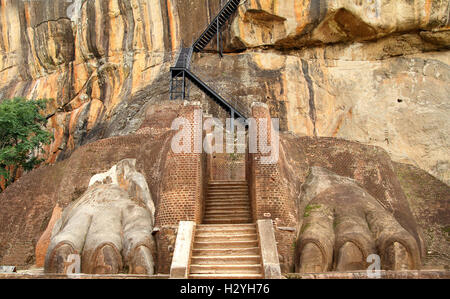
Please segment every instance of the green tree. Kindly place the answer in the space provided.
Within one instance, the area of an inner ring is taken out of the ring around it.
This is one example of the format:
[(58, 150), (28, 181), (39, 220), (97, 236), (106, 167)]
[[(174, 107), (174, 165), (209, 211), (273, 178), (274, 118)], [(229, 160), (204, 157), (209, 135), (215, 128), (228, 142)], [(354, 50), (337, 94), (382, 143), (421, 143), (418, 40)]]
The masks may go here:
[(6, 99), (0, 103), (0, 176), (4, 176), (7, 186), (14, 182), (18, 170), (22, 168), (26, 171), (30, 171), (36, 166), (45, 161), (37, 157), (39, 153), (44, 153), (42, 147), (51, 143), (53, 135), (45, 130), (47, 119), (41, 115), (41, 111), (46, 107), (47, 99), (29, 101), (22, 98)]

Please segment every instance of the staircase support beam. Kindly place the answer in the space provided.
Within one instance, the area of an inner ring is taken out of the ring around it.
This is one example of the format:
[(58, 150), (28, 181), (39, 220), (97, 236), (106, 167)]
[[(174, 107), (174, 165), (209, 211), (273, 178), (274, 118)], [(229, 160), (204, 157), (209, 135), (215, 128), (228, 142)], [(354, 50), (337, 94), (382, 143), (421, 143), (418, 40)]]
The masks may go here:
[(221, 58), (222, 56), (223, 58), (222, 47), (221, 43), (222, 43), (220, 27), (219, 20), (219, 18), (217, 18), (217, 50)]

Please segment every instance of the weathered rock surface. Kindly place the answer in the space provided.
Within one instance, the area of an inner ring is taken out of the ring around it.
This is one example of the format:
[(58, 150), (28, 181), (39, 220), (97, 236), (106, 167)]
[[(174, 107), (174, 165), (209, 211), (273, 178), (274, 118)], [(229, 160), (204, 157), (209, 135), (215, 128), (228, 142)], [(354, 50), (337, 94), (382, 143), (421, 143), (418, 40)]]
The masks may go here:
[[(278, 227), (296, 227), (295, 233), (277, 229), (277, 240), (280, 244), (279, 251), (283, 253), (281, 257), (283, 272), (294, 272), (293, 264), (299, 265), (299, 260), (295, 260), (292, 249), (292, 244), (298, 241), (305, 224), (311, 214), (316, 206), (313, 202), (310, 206), (309, 201), (316, 197), (311, 193), (306, 192), (312, 167), (317, 167), (325, 169), (341, 178), (331, 185), (330, 192), (335, 188), (340, 189), (341, 181), (350, 182), (359, 186), (359, 195), (354, 194), (352, 189), (344, 196), (338, 196), (330, 201), (331, 210), (340, 205), (331, 204), (333, 200), (340, 201), (341, 206), (346, 207), (340, 215), (351, 216), (353, 212), (360, 215), (367, 211), (367, 207), (372, 201), (372, 214), (378, 210), (377, 205), (382, 206), (383, 212), (379, 215), (387, 215), (412, 237), (413, 237), (422, 261), (431, 266), (442, 265), (449, 265), (444, 255), (433, 261), (429, 260), (426, 251), (430, 240), (424, 237), (423, 232), (428, 225), (419, 226), (414, 217), (417, 210), (413, 213), (411, 201), (415, 201), (414, 207), (418, 205), (420, 198), (412, 196), (407, 197), (404, 192), (387, 152), (380, 148), (334, 138), (325, 137), (299, 137), (293, 134), (280, 134), (280, 144), (279, 177), (276, 182), (288, 190), (288, 202), (280, 198), (274, 201), (282, 205), (283, 209), (274, 204), (272, 208), (265, 208), (277, 222)], [(434, 214), (441, 204), (445, 205), (446, 197), (434, 198), (438, 192), (446, 192), (450, 190), (447, 185), (442, 183), (440, 190), (431, 184), (428, 192), (422, 195), (421, 201), (436, 202), (437, 207), (432, 209)], [(334, 241), (330, 241), (332, 245), (332, 251), (333, 261), (337, 259), (334, 255), (339, 253), (339, 245), (336, 249)], [(335, 240), (335, 231), (332, 224), (330, 232), (324, 235), (330, 240)], [(440, 226), (445, 226), (446, 217), (440, 217), (435, 220)], [(379, 238), (367, 232), (366, 237), (374, 240)], [(350, 247), (348, 251), (353, 252), (352, 256), (357, 256), (359, 252)], [(352, 227), (357, 236), (358, 230), (358, 224)], [(383, 251), (376, 248), (375, 253), (383, 255)], [(318, 265), (326, 267), (319, 259)], [(332, 262), (329, 266), (333, 269), (336, 265)], [(321, 257), (313, 253), (312, 258)], [(378, 204), (373, 204), (374, 198)], [(332, 217), (339, 215), (332, 213)]]
[[(92, 176), (98, 173), (109, 171), (107, 166), (115, 164), (128, 157), (136, 158), (139, 172), (144, 173), (152, 197), (158, 200), (168, 146), (172, 135), (168, 132), (172, 119), (177, 116), (178, 106), (174, 104), (164, 107), (151, 106), (143, 126), (137, 135), (130, 135), (101, 140), (78, 148), (71, 157), (54, 165), (37, 169), (25, 175), (15, 184), (0, 195), (0, 209), (5, 212), (0, 214), (0, 223), (3, 228), (0, 232), (0, 263), (17, 265), (22, 269), (28, 267), (40, 258), (34, 254), (35, 244), (45, 230), (54, 207), (58, 204), (64, 208), (85, 194), (85, 189), (79, 186), (88, 186)], [(302, 192), (301, 185), (306, 182), (311, 167), (323, 167), (343, 177), (345, 181), (355, 180), (364, 194), (368, 199), (367, 204), (379, 205), (372, 211), (379, 212), (400, 225), (402, 233), (414, 239), (421, 252), (431, 244), (434, 251), (437, 247), (447, 252), (444, 242), (430, 240), (434, 235), (427, 235), (424, 242), (420, 232), (430, 227), (428, 222), (418, 222), (424, 226), (418, 227), (409, 207), (414, 207), (414, 216), (424, 215), (424, 209), (420, 203), (435, 201), (432, 210), (440, 211), (440, 216), (434, 219), (435, 227), (442, 227), (447, 215), (445, 206), (438, 208), (442, 203), (442, 195), (448, 194), (448, 186), (442, 183), (439, 189), (430, 184), (427, 192), (406, 198), (397, 179), (387, 153), (379, 148), (333, 138), (321, 138), (299, 137), (289, 134), (282, 134), (281, 139), (282, 145), (281, 149), (282, 181), (288, 184), (289, 192), (288, 202), (282, 204), (289, 209), (277, 209), (268, 211), (279, 221), (279, 227), (290, 226), (297, 227), (297, 232), (301, 231), (302, 223), (307, 203), (299, 204)], [(288, 236), (277, 240), (287, 255), (281, 256), (284, 272), (292, 272), (294, 263), (293, 234), (289, 232)], [(348, 211), (362, 212), (365, 204), (359, 193), (345, 202), (345, 206), (354, 207)], [(439, 257), (429, 261), (433, 265), (445, 265), (445, 260)], [(158, 260), (158, 268), (165, 269), (170, 261)], [(162, 239), (173, 238), (174, 234), (160, 233)], [(18, 204), (25, 209), (17, 209)], [(404, 262), (408, 267), (412, 267), (408, 262)]]
[(65, 209), (60, 219), (55, 223), (45, 261), (45, 273), (67, 273), (67, 267), (70, 255), (79, 255), (81, 263), (81, 272), (89, 274), (117, 274), (127, 269), (129, 273), (153, 275), (154, 271), (156, 250), (155, 242), (151, 234), (154, 224), (155, 206), (144, 176), (136, 170), (136, 159), (127, 159), (121, 161), (107, 172), (93, 176), (90, 181), (88, 190), (78, 199)]
[(239, 17), (232, 25), (231, 37), (234, 43), (248, 47), (271, 45), (282, 47), (299, 47), (310, 44), (316, 44), (333, 43), (349, 41), (363, 41), (376, 39), (397, 32), (403, 32), (423, 30), (449, 30), (448, 2), (428, 0), (417, 1), (399, 0), (382, 0), (364, 1), (342, 0), (288, 0), (282, 1), (260, 0), (246, 1), (239, 11)]
[[(162, 173), (168, 147), (172, 135), (169, 131), (173, 119), (177, 114), (180, 108), (179, 104), (172, 103), (167, 105), (152, 106), (141, 129), (136, 134), (105, 139), (81, 147), (77, 150), (67, 159), (50, 166), (41, 167), (23, 176), (12, 186), (0, 194), (0, 228), (0, 264), (15, 265), (20, 269), (26, 268), (35, 263), (37, 258), (35, 251), (36, 245), (49, 224), (53, 209), (58, 205), (63, 210), (84, 194), (92, 177), (97, 174), (105, 172), (122, 160), (131, 158), (137, 160), (136, 169), (143, 174), (150, 190), (152, 199), (157, 200)], [(41, 252), (46, 254), (46, 249)]]
[[(245, 0), (225, 31), (225, 50), (246, 52), (240, 55), (229, 55), (220, 63), (212, 53), (196, 60), (194, 65), (206, 67), (200, 73), (215, 80), (218, 91), (248, 103), (255, 100), (269, 103), (274, 116), (279, 116), (283, 121), (283, 128), (299, 134), (338, 137), (380, 146), (386, 149), (396, 161), (408, 163), (419, 167), (449, 184), (448, 139), (449, 123), (448, 119), (449, 35), (449, 4), (445, 1), (409, 1), (377, 0), (369, 1), (325, 0), (321, 1), (303, 0), (299, 1)], [(140, 127), (144, 105), (167, 99), (168, 85), (167, 71), (182, 40), (188, 45), (195, 39), (218, 10), (223, 1), (215, 0), (202, 1), (160, 0), (17, 1), (10, 0), (1, 2), (0, 98), (19, 96), (56, 99), (48, 109), (49, 127), (55, 134), (55, 141), (49, 149), (49, 162), (67, 158), (77, 146), (102, 138), (129, 133)], [(214, 41), (208, 49), (215, 50)]]
[(376, 199), (358, 185), (355, 180), (337, 175), (321, 167), (312, 167), (306, 181), (302, 186), (302, 193), (299, 203), (300, 211), (304, 209), (297, 247), (297, 259), (296, 267), (298, 272), (304, 273), (327, 272), (331, 270), (340, 271), (363, 270), (369, 268), (368, 257), (374, 254), (381, 256), (381, 268), (388, 270), (411, 270), (421, 267), (420, 249), (416, 241)]
[(407, 196), (408, 202), (419, 226), (422, 228), (424, 240), (427, 246), (426, 251), (426, 256), (424, 261), (424, 265), (431, 267), (438, 265), (447, 269), (450, 267), (450, 244), (449, 240), (450, 234), (450, 215), (449, 211), (450, 203), (450, 187), (429, 174), (423, 170), (408, 164), (394, 163), (394, 168), (402, 188)]
[(380, 43), (392, 46), (398, 45), (398, 38), (385, 40), (376, 43), (354, 45), (350, 48), (339, 46), (332, 46), (321, 49), (314, 49), (289, 54), (277, 52), (269, 53), (257, 51), (228, 56), (221, 60), (217, 56), (203, 55), (196, 60), (194, 70), (219, 90), (230, 97), (238, 99), (250, 105), (255, 100), (268, 103), (273, 117), (279, 117), (281, 128), (303, 136), (335, 137), (383, 147), (395, 161), (411, 164), (425, 170), (448, 184), (450, 176), (449, 167), (450, 144), (447, 136), (450, 131), (450, 121), (447, 116), (450, 111), (449, 90), (450, 69), (448, 52), (435, 52), (380, 59), (386, 54), (378, 50), (383, 47)]

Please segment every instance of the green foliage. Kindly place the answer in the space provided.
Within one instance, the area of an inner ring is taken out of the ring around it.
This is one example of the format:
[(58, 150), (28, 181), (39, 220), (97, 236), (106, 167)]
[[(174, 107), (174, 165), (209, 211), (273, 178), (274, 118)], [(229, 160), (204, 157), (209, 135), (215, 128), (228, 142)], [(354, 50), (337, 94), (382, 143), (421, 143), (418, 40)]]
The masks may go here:
[(300, 234), (303, 234), (310, 226), (309, 222), (308, 224), (304, 224), (301, 229)]
[(39, 113), (46, 107), (47, 100), (38, 100), (28, 101), (22, 98), (15, 98), (2, 101), (0, 104), (0, 176), (4, 177), (6, 181), (6, 186), (14, 182), (17, 170), (22, 168), (26, 171), (32, 170), (36, 166), (44, 161), (36, 157), (38, 153), (42, 152), (42, 146), (50, 144), (53, 138), (51, 134), (44, 129), (47, 119)]
[(229, 154), (230, 156), (230, 160), (231, 158), (232, 162), (237, 162), (235, 161), (239, 160), (239, 155), (235, 153), (231, 153)]
[(447, 227), (443, 227), (442, 230), (448, 234), (450, 237), (450, 226), (445, 226)]
[(304, 216), (305, 218), (310, 216), (310, 212), (314, 210), (322, 208), (321, 207), (321, 205), (308, 205), (305, 209)]

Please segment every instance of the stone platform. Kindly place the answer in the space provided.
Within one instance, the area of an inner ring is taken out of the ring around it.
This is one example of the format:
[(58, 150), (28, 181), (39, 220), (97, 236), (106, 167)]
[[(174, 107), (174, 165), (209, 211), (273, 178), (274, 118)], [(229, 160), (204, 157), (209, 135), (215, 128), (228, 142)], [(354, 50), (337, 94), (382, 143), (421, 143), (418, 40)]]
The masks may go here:
[[(420, 270), (398, 271), (386, 271), (382, 270), (384, 271), (380, 271), (380, 279), (450, 279), (450, 271), (446, 270)], [(290, 274), (286, 274), (285, 277), (289, 279), (371, 279), (368, 275), (366, 271), (355, 271), (351, 272), (330, 272), (324, 273), (302, 274), (294, 273)]]
[[(41, 271), (20, 271), (16, 273), (0, 274), (0, 279), (168, 279), (170, 275), (154, 275), (150, 276), (146, 275), (130, 275), (126, 274), (112, 275), (97, 275), (79, 274), (69, 275), (49, 274), (45, 274)], [(380, 271), (381, 279), (450, 279), (450, 271), (446, 270), (416, 270), (414, 271)], [(283, 275), (289, 279), (369, 279), (366, 271), (354, 271), (352, 272), (329, 272), (325, 273), (303, 274), (292, 273)]]

